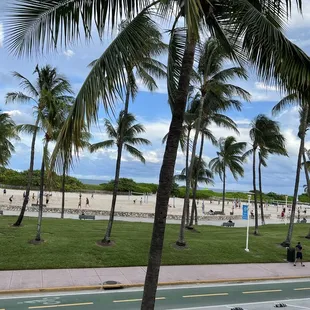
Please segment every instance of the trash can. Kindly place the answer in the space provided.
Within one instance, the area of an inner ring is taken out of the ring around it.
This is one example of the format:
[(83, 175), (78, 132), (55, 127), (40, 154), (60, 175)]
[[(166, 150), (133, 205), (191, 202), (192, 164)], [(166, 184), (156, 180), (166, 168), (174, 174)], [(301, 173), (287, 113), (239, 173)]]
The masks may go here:
[(290, 262), (294, 262), (295, 260), (295, 248), (293, 248), (289, 247), (288, 249), (287, 247), (287, 261)]

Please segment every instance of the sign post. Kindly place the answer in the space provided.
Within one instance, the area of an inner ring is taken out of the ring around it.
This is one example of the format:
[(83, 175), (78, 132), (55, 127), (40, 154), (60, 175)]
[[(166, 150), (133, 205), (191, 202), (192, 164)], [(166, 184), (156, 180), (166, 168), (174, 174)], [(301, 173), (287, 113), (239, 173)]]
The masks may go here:
[(284, 213), (285, 225), (287, 224), (287, 213), (285, 212), (288, 212), (288, 197), (286, 194), (285, 198), (286, 202), (285, 207), (286, 205), (286, 208)]

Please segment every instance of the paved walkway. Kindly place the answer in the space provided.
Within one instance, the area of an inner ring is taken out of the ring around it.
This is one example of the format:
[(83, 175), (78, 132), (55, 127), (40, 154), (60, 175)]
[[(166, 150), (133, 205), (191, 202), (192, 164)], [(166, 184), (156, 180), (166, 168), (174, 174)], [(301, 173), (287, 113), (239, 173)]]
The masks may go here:
[[(146, 267), (124, 267), (120, 268), (100, 268), (78, 269), (37, 270), (13, 271), (0, 271), (0, 290), (20, 290), (50, 288), (63, 287), (99, 286), (106, 281), (113, 280), (128, 285), (136, 285), (143, 284), (145, 279)], [(176, 283), (174, 282), (190, 283), (206, 281), (220, 282), (225, 280), (230, 281), (243, 281), (251, 279), (292, 278), (290, 277), (306, 277), (310, 278), (310, 264), (306, 263), (306, 267), (301, 267), (300, 264), (295, 267), (289, 263), (278, 263), (274, 264), (242, 264), (212, 265), (162, 266), (159, 279), (159, 283)]]

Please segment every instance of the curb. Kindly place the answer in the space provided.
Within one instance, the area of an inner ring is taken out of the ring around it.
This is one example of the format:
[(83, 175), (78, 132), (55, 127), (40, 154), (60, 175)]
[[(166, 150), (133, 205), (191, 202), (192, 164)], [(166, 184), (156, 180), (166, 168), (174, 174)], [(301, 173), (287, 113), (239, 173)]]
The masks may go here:
[[(80, 286), (57, 287), (37, 288), (27, 289), (5, 290), (0, 290), (0, 295), (11, 294), (43, 293), (52, 292), (62, 292), (95, 290), (112, 289), (117, 289), (139, 287), (143, 287), (145, 283), (137, 283), (133, 284), (126, 284), (104, 285)], [(202, 280), (182, 281), (162, 282), (158, 283), (158, 286), (175, 286), (180, 285), (203, 284), (233, 283), (254, 282), (264, 281), (283, 280), (310, 279), (309, 276), (286, 276), (281, 277), (276, 277), (254, 278), (248, 278), (230, 279), (208, 280)]]

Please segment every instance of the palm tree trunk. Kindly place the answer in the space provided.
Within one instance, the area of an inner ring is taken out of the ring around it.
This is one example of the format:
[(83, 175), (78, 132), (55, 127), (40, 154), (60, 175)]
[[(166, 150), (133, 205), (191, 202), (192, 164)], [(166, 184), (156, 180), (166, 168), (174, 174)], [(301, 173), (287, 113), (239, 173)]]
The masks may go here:
[(195, 179), (194, 184), (192, 188), (193, 192), (192, 204), (191, 215), (189, 226), (191, 226), (189, 227), (193, 226), (194, 221), (195, 209), (196, 205), (197, 207), (196, 202), (196, 195), (197, 189), (196, 191), (197, 183)]
[(66, 164), (65, 162), (63, 167), (62, 184), (62, 203), (61, 212), (61, 216), (62, 220), (64, 218), (65, 206), (65, 186), (66, 170)]
[[(115, 210), (117, 196), (119, 181), (121, 162), (122, 153), (124, 141), (123, 142), (124, 135), (123, 128), (120, 133), (120, 136), (118, 144), (118, 151), (116, 165), (115, 176), (114, 183), (112, 200), (110, 213), (109, 220), (106, 232), (104, 237), (102, 241), (102, 243), (109, 244), (111, 241), (112, 226), (113, 226)], [(126, 95), (124, 113), (124, 118), (127, 116), (128, 112), (129, 103), (130, 97), (130, 83), (129, 81), (127, 82)]]
[(224, 215), (225, 206), (225, 202), (226, 186), (226, 168), (224, 163), (223, 179), (223, 189), (222, 198), (223, 196), (222, 203), (222, 214)]
[(256, 183), (256, 149), (254, 146), (253, 153), (253, 183), (254, 199), (255, 217), (255, 224), (254, 235), (258, 235), (258, 213), (257, 200)]
[[(184, 201), (184, 207), (187, 211), (187, 215), (189, 213), (189, 204), (190, 188), (190, 184), (192, 177), (194, 162), (195, 160), (197, 143), (200, 131), (202, 118), (203, 110), (205, 96), (204, 93), (201, 97), (199, 109), (199, 114), (195, 130), (195, 135), (192, 147), (191, 159), (190, 163), (186, 177), (186, 191)], [(177, 244), (182, 246), (186, 244), (184, 238), (184, 233), (185, 225), (183, 225), (183, 221), (181, 221), (179, 237)], [(191, 224), (188, 225), (191, 226)]]
[(117, 195), (119, 180), (120, 171), (121, 165), (121, 160), (123, 144), (122, 144), (118, 146), (118, 151), (116, 165), (115, 176), (113, 192), (111, 208), (110, 213), (109, 220), (106, 232), (103, 240), (101, 241), (104, 243), (110, 243), (111, 241), (110, 236), (111, 238), (112, 226), (113, 226), (115, 210)]
[[(186, 193), (185, 193), (183, 209), (186, 215), (186, 224), (189, 225), (189, 208), (188, 210), (187, 205), (185, 202), (186, 197), (189, 196), (190, 188), (190, 180), (188, 176), (189, 166), (189, 152), (190, 138), (191, 128), (188, 128), (187, 136), (186, 155), (186, 166), (185, 170), (186, 176)], [(185, 223), (184, 221), (184, 225), (185, 227)], [(189, 206), (189, 203), (188, 204)], [(181, 224), (182, 226), (182, 223)]]
[[(190, 78), (194, 60), (196, 41), (192, 36), (189, 36), (187, 42), (184, 53), (180, 77), (175, 99), (172, 120), (170, 126), (165, 152), (161, 169), (157, 194), (154, 223), (151, 243), (150, 247), (148, 264), (145, 281), (141, 310), (153, 310), (155, 306), (155, 300), (157, 288), (159, 272), (161, 263), (162, 253), (169, 199), (171, 191), (175, 165), (180, 138), (186, 106), (186, 100), (189, 89)], [(184, 207), (183, 209), (182, 221), (185, 223)], [(180, 239), (184, 241), (184, 234)]]
[[(303, 156), (304, 168), (305, 174), (307, 185), (307, 192), (309, 198), (310, 196), (310, 180), (308, 171), (306, 155), (305, 156), (305, 151), (303, 152)], [(305, 238), (310, 239), (310, 227), (308, 233)]]
[[(37, 133), (37, 130), (35, 130), (32, 137), (31, 148), (30, 165), (28, 173), (27, 184), (26, 188), (25, 197), (23, 201), (23, 204), (17, 221), (12, 225), (16, 227), (20, 226), (23, 220), (25, 211), (29, 200), (30, 193), (32, 182), (33, 171), (34, 165), (35, 145)], [(39, 118), (37, 118), (35, 125), (37, 128), (39, 123)]]
[(40, 184), (39, 203), (38, 220), (37, 227), (37, 231), (35, 241), (41, 241), (41, 231), (43, 212), (43, 200), (44, 186), (44, 182), (45, 162), (45, 158), (47, 153), (48, 145), (48, 141), (46, 141), (43, 151), (42, 164), (41, 163), (40, 178)]
[(262, 163), (260, 159), (259, 160), (258, 172), (259, 174), (259, 183), (260, 199), (261, 213), (261, 217), (262, 225), (265, 225), (264, 214), (263, 206), (262, 189), (262, 178), (261, 169)]
[(290, 247), (293, 232), (295, 215), (296, 208), (297, 204), (299, 185), (301, 168), (302, 160), (303, 155), (305, 146), (305, 139), (309, 109), (309, 108), (308, 104), (305, 104), (304, 109), (305, 109), (303, 117), (301, 120), (300, 132), (299, 133), (300, 141), (300, 145), (297, 164), (295, 182), (294, 193), (291, 212), (290, 221), (287, 236), (285, 240), (280, 244), (284, 247)]

